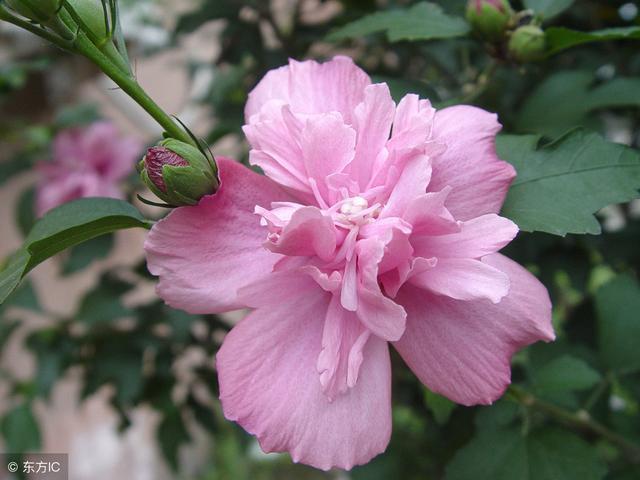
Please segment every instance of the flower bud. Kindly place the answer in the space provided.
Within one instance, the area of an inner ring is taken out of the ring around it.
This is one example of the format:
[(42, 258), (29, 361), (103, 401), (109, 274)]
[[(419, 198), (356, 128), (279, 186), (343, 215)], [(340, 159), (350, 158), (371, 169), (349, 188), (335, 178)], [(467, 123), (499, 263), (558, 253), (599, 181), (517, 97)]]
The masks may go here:
[(497, 42), (502, 39), (508, 27), (513, 15), (513, 11), (508, 0), (470, 0), (467, 5), (466, 17), (476, 35), (482, 39), (491, 42)]
[(13, 10), (26, 18), (39, 23), (46, 23), (56, 15), (61, 6), (62, 0), (5, 0), (5, 3)]
[(105, 16), (105, 11), (103, 7), (102, 0), (66, 0), (67, 4), (73, 11), (75, 16), (81, 20), (81, 27), (93, 42), (99, 45), (107, 42), (110, 38), (110, 33), (107, 28), (107, 22)]
[(144, 182), (153, 192), (157, 196), (172, 206), (196, 205), (202, 197), (214, 193), (218, 186), (217, 173), (213, 161), (199, 149), (189, 144), (173, 139), (167, 139), (156, 146), (149, 148), (146, 155), (140, 163), (141, 177)]
[(517, 61), (522, 63), (536, 61), (543, 58), (546, 50), (546, 44), (545, 33), (540, 27), (533, 25), (526, 25), (520, 27), (512, 33), (508, 46), (509, 52), (512, 58)]

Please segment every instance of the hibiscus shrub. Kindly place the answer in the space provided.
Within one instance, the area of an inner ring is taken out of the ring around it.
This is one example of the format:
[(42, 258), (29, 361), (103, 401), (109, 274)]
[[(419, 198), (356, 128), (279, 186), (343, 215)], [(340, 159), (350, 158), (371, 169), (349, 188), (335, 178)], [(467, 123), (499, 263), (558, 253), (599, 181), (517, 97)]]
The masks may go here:
[[(4, 179), (33, 165), (40, 182), (24, 195), (18, 217), (25, 233), (24, 245), (5, 261), (0, 276), (0, 309), (41, 309), (26, 274), (60, 251), (66, 272), (74, 272), (109, 253), (113, 231), (146, 228), (145, 261), (135, 268), (108, 270), (81, 302), (76, 314), (30, 334), (26, 342), (38, 361), (35, 378), (27, 382), (8, 377), (11, 406), (0, 423), (8, 448), (20, 454), (39, 447), (39, 432), (30, 407), (73, 367), (81, 366), (85, 398), (107, 385), (114, 387), (111, 402), (126, 429), (132, 407), (148, 404), (161, 414), (157, 435), (168, 464), (180, 471), (179, 448), (189, 442), (196, 423), (213, 436), (212, 466), (201, 478), (334, 478), (329, 469), (349, 470), (348, 478), (594, 480), (640, 479), (640, 249), (640, 134), (640, 15), (635, 2), (508, 0), (282, 2), (207, 0), (176, 20), (173, 41), (211, 21), (222, 20), (220, 52), (213, 64), (193, 65), (193, 72), (210, 71), (213, 79), (202, 100), (216, 116), (210, 131), (192, 130), (163, 111), (142, 90), (131, 70), (115, 0), (104, 0), (105, 9), (84, 10), (91, 1), (30, 3), (14, 0), (0, 4), (0, 17), (92, 61), (164, 127), (166, 139), (149, 149), (139, 165), (144, 185), (132, 174), (142, 146), (83, 108), (38, 131), (14, 159), (1, 164)], [(133, 307), (122, 299), (149, 282), (156, 283), (157, 299)], [(217, 156), (215, 142), (230, 135), (245, 147), (239, 159)], [(186, 377), (176, 372), (175, 363), (196, 352), (200, 356)], [(6, 318), (0, 336), (4, 346), (20, 323)], [(51, 162), (35, 166), (50, 145)], [(281, 456), (256, 454), (257, 443), (264, 452), (286, 452)], [(224, 314), (243, 309), (240, 321)], [(171, 210), (146, 210), (142, 202)], [(152, 192), (133, 198), (145, 184)], [(21, 85), (5, 81), (12, 92)]]

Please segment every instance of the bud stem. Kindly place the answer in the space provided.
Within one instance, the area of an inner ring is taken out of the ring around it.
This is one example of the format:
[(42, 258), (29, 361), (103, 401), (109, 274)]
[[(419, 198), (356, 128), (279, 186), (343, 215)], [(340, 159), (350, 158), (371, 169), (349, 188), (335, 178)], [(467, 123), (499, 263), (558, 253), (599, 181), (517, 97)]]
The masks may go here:
[(9, 11), (0, 3), (0, 20), (6, 21), (32, 33), (48, 41), (62, 49), (71, 52), (73, 51), (71, 42), (57, 36), (40, 27), (13, 14)]

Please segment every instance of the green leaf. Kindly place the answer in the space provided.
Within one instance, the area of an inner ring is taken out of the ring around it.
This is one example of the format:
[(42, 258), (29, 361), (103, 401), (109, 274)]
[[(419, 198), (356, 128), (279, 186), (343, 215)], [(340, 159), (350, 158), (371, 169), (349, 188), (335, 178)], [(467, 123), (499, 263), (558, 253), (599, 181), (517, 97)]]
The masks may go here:
[(577, 31), (562, 27), (553, 27), (546, 30), (545, 35), (550, 56), (572, 47), (588, 43), (616, 40), (635, 40), (640, 39), (640, 26), (633, 26), (631, 27), (624, 27), (612, 28), (588, 32)]
[(347, 25), (330, 34), (328, 38), (331, 41), (337, 41), (349, 38), (356, 38), (379, 32), (386, 32), (389, 41), (394, 42), (405, 40), (413, 41), (451, 38), (463, 36), (469, 33), (469, 27), (466, 21), (462, 18), (446, 14), (439, 5), (427, 2), (421, 2), (408, 9), (401, 9), (379, 12), (366, 16)]
[(599, 373), (582, 360), (569, 355), (564, 355), (553, 360), (545, 365), (541, 368), (533, 372), (534, 377), (533, 379), (536, 390), (540, 392), (551, 393), (571, 391), (578, 391), (588, 389), (594, 386), (599, 382), (601, 377)]
[(25, 453), (36, 452), (40, 447), (41, 441), (39, 428), (31, 408), (31, 404), (24, 403), (7, 412), (2, 419), (0, 427), (5, 443), (5, 451), (15, 453)]
[(558, 15), (568, 9), (574, 2), (574, 0), (524, 0), (525, 7), (532, 10), (546, 20)]
[(27, 170), (31, 167), (30, 163), (20, 156), (17, 156), (10, 160), (0, 162), (0, 186), (9, 180), (15, 175)]
[(611, 204), (628, 201), (637, 197), (640, 186), (640, 153), (628, 147), (606, 141), (597, 134), (575, 130), (560, 139), (539, 149), (539, 136), (521, 136), (507, 135), (499, 136), (497, 146), (500, 157), (510, 162), (516, 168), (518, 175), (510, 189), (502, 211), (503, 215), (513, 220), (523, 231), (540, 231), (563, 236), (569, 233), (580, 234), (600, 234), (601, 227), (594, 215), (598, 210)]
[(433, 415), (437, 423), (441, 425), (446, 424), (451, 414), (457, 405), (448, 399), (425, 388), (424, 391), (424, 399), (425, 403)]
[(482, 431), (468, 444), (456, 453), (446, 470), (446, 480), (476, 480), (480, 479), (503, 480), (601, 480), (605, 475), (607, 470), (605, 464), (598, 458), (596, 449), (577, 436), (562, 430), (548, 428), (536, 431), (528, 435), (523, 435), (517, 428)]
[(125, 201), (107, 198), (86, 198), (65, 204), (49, 212), (37, 222), (27, 237), (22, 247), (9, 261), (5, 269), (0, 272), (0, 303), (3, 303), (10, 293), (14, 291), (24, 276), (39, 264), (63, 250), (104, 234), (126, 228), (148, 228), (149, 224), (136, 209)]
[(15, 213), (16, 217), (16, 223), (22, 234), (26, 236), (36, 223), (35, 204), (35, 188), (30, 188), (22, 192), (18, 200), (16, 211)]
[(607, 366), (613, 369), (626, 372), (640, 370), (640, 350), (637, 345), (640, 337), (640, 286), (637, 281), (627, 275), (621, 275), (599, 289), (595, 294), (599, 337), (599, 349), (602, 357)]
[[(541, 83), (527, 99), (520, 111), (516, 120), (516, 128), (521, 131), (540, 133), (552, 137), (573, 127), (583, 124), (584, 117), (594, 110), (603, 108), (636, 106), (640, 106), (640, 78), (616, 78), (610, 81), (594, 87), (594, 76), (592, 72), (579, 70), (559, 72), (548, 77)], [(553, 115), (549, 115), (549, 111), (553, 111)]]

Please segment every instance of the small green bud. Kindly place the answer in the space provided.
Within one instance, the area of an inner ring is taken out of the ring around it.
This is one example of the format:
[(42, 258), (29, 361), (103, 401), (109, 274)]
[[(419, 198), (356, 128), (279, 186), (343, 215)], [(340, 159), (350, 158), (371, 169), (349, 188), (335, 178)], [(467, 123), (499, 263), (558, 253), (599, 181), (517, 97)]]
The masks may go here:
[(539, 60), (544, 57), (546, 49), (546, 44), (545, 33), (540, 27), (533, 25), (526, 25), (520, 27), (513, 32), (508, 45), (509, 53), (513, 59), (521, 63), (531, 62)]
[(214, 194), (218, 187), (217, 173), (215, 165), (211, 159), (197, 148), (189, 144), (173, 139), (166, 139), (157, 146), (149, 148), (139, 166), (142, 180), (151, 190), (154, 194), (172, 206), (179, 206), (196, 205), (203, 196)]
[(52, 19), (57, 13), (61, 6), (62, 0), (5, 0), (5, 2), (12, 10), (26, 18), (39, 23), (46, 23)]
[(470, 0), (467, 5), (466, 17), (476, 35), (483, 40), (491, 42), (499, 42), (503, 37), (508, 28), (514, 13), (508, 1), (509, 0)]
[(82, 21), (81, 27), (93, 42), (99, 45), (107, 42), (110, 38), (110, 33), (107, 28), (107, 23), (103, 6), (102, 0), (66, 0), (69, 7), (74, 11), (76, 16)]

